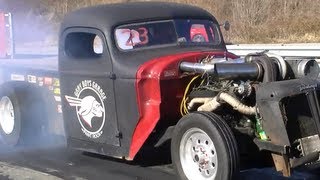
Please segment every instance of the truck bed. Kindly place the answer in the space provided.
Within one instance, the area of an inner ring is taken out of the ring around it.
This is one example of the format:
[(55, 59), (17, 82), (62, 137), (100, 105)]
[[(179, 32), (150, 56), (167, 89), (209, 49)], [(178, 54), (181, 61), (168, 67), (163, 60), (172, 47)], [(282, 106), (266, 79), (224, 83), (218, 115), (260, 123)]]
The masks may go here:
[(58, 71), (58, 60), (57, 56), (37, 56), (39, 57), (31, 56), (24, 56), (23, 58), (21, 57), (16, 57), (12, 59), (0, 59), (0, 69), (3, 68), (15, 68), (22, 69), (20, 68), (31, 70), (38, 71), (36, 70), (45, 71), (54, 71), (54, 72)]
[(11, 59), (0, 59), (0, 85), (7, 82), (14, 81), (24, 81), (28, 83), (36, 85), (50, 91), (49, 94), (53, 96), (47, 98), (56, 101), (51, 104), (52, 110), (58, 113), (55, 117), (54, 121), (50, 121), (50, 127), (49, 131), (54, 134), (63, 135), (64, 133), (63, 123), (61, 115), (62, 111), (60, 93), (60, 86), (58, 70), (58, 55), (35, 55), (33, 54), (25, 55), (19, 54), (21, 55), (16, 55)]

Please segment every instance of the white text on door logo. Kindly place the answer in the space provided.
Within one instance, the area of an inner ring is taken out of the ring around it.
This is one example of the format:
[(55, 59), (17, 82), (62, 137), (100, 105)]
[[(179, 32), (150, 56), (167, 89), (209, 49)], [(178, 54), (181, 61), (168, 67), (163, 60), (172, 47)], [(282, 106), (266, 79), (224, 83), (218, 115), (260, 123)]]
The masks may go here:
[(105, 107), (104, 102), (106, 99), (106, 95), (102, 88), (95, 82), (91, 80), (85, 80), (79, 83), (75, 89), (74, 94), (75, 97), (65, 95), (65, 97), (71, 107), (76, 107), (77, 118), (81, 126), (82, 131), (88, 138), (99, 138), (103, 133), (103, 129), (105, 122)]

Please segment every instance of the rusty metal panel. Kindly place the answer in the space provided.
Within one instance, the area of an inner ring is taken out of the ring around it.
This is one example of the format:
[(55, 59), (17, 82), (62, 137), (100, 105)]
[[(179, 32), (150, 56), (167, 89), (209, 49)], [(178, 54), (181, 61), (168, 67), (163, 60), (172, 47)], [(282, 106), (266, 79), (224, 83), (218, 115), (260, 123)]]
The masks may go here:
[(284, 155), (272, 154), (272, 157), (277, 171), (282, 172), (283, 176), (287, 177), (291, 176), (291, 170), (288, 156)]

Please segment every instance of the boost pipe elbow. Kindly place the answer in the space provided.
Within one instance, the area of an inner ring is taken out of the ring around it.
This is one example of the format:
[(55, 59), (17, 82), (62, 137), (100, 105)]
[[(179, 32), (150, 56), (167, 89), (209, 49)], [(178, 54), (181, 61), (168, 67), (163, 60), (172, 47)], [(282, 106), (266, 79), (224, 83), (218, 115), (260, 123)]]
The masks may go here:
[(211, 112), (215, 110), (222, 105), (217, 101), (217, 97), (213, 97), (215, 98), (211, 98), (211, 100), (205, 103), (199, 107), (198, 107), (197, 111), (206, 111)]
[(195, 104), (200, 103), (205, 104), (212, 100), (214, 98), (193, 98), (188, 104), (188, 109), (191, 110), (194, 106)]

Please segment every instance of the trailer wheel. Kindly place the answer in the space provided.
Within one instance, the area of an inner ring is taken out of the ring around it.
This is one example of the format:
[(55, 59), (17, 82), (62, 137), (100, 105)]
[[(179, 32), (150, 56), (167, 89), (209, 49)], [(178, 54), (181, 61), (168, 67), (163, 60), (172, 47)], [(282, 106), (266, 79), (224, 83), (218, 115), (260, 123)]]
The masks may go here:
[(21, 111), (19, 102), (16, 94), (13, 88), (9, 87), (1, 87), (0, 92), (0, 136), (1, 134), (0, 140), (6, 145), (10, 146), (14, 146), (18, 143), (21, 131)]
[(183, 180), (197, 180), (232, 179), (238, 171), (239, 165), (239, 156), (238, 149), (234, 135), (228, 125), (218, 116), (212, 113), (204, 112), (195, 112), (197, 113), (192, 113), (185, 116), (179, 121), (175, 128), (171, 143), (171, 154), (173, 163), (179, 177)]
[(12, 86), (9, 85), (5, 86), (1, 86), (0, 89), (0, 140), (4, 145), (9, 146), (26, 146), (41, 145), (46, 136), (48, 125), (47, 126), (48, 113), (46, 110), (46, 105), (43, 97), (40, 90), (29, 86)]

